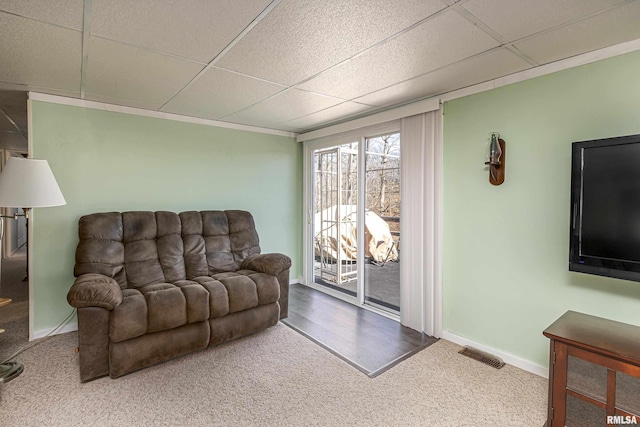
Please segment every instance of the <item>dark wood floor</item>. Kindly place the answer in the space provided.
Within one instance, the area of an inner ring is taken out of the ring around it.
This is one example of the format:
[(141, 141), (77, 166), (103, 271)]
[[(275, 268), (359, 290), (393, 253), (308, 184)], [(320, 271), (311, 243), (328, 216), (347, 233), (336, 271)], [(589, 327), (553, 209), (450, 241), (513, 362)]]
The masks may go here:
[[(365, 283), (367, 299), (380, 305), (389, 307), (393, 310), (398, 311), (400, 304), (400, 262), (392, 262), (377, 265), (373, 263), (365, 263)], [(336, 286), (331, 280), (326, 280), (332, 288), (350, 295), (355, 296), (358, 283), (357, 279)], [(316, 261), (314, 278), (322, 278), (320, 271), (320, 262)], [(356, 268), (355, 265), (351, 266), (344, 265), (342, 271), (348, 271)], [(335, 263), (331, 270), (335, 273)]]
[(284, 323), (338, 356), (369, 376), (374, 377), (433, 343), (436, 339), (406, 327), (391, 319), (353, 305), (303, 285), (295, 284), (290, 286), (289, 307), (289, 317), (283, 320)]

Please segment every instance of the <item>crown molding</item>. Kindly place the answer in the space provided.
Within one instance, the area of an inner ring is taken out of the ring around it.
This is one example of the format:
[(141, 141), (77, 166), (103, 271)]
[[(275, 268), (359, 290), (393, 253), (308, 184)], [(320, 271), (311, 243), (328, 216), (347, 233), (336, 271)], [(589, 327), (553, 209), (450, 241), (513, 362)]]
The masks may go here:
[(180, 115), (176, 114), (124, 106), (61, 96), (53, 95), (30, 91), (28, 95), (29, 100), (100, 110), (160, 119), (176, 121), (202, 125), (237, 130), (295, 138), (297, 134), (292, 132), (264, 128), (221, 121)]

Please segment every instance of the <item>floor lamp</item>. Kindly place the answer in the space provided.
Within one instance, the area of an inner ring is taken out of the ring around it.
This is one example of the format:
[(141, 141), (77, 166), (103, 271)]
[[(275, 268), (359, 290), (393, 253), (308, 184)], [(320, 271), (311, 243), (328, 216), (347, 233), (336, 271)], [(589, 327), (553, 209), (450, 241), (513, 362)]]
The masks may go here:
[[(67, 204), (63, 196), (47, 161), (28, 158), (10, 157), (0, 175), (0, 207), (7, 208), (23, 208), (24, 213), (11, 216), (0, 215), (0, 244), (4, 234), (4, 217), (17, 219), (18, 216), (25, 216), (28, 224), (31, 208), (58, 206)], [(17, 362), (8, 362), (0, 365), (0, 384), (7, 382), (21, 374), (23, 370), (23, 365)]]

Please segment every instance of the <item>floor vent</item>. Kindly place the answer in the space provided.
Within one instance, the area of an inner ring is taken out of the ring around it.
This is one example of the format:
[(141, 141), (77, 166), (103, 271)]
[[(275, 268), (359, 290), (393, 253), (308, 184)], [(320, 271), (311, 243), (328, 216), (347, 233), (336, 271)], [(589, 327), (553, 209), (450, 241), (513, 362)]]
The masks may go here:
[(490, 366), (498, 369), (502, 368), (505, 364), (501, 359), (488, 353), (482, 351), (469, 346), (465, 346), (459, 353), (466, 356)]

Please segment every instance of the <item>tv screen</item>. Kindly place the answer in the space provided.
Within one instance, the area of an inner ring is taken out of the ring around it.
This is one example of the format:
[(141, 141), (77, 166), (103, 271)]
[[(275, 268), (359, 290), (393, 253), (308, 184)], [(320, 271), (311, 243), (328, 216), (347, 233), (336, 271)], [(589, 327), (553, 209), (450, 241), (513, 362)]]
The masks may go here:
[(570, 253), (569, 270), (631, 280), (640, 281), (640, 135), (577, 142), (572, 143), (571, 220)]

